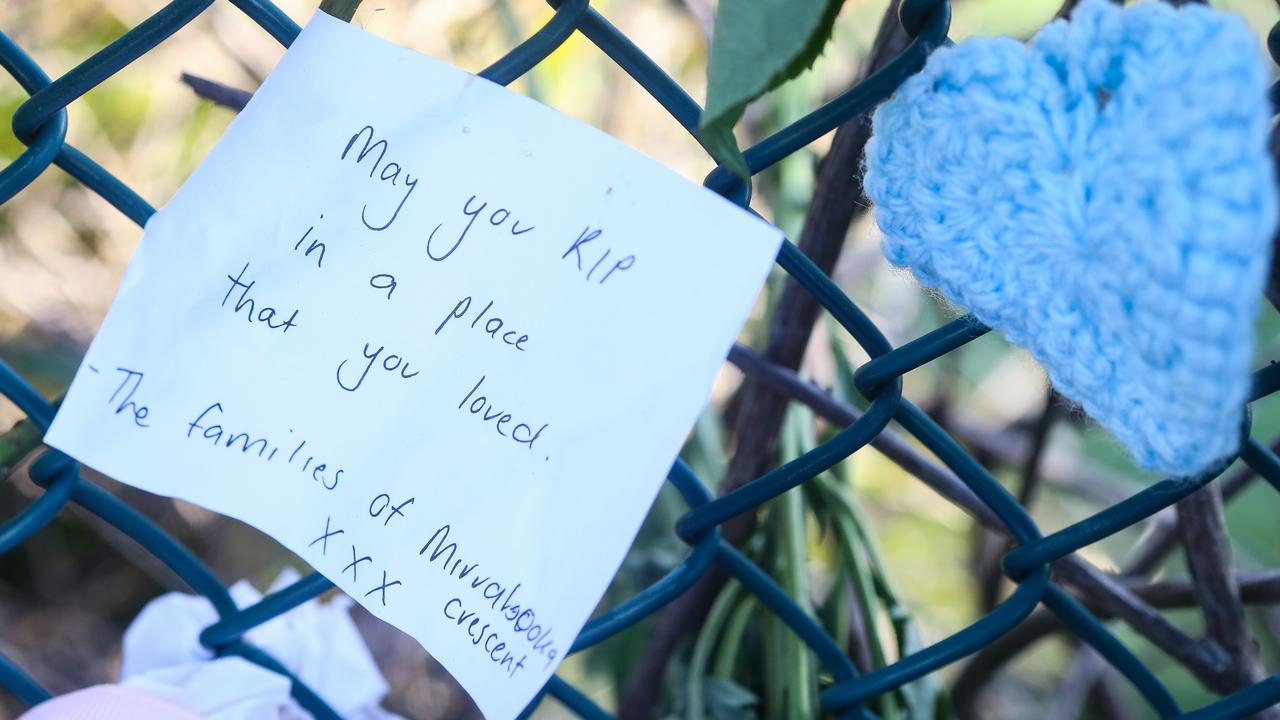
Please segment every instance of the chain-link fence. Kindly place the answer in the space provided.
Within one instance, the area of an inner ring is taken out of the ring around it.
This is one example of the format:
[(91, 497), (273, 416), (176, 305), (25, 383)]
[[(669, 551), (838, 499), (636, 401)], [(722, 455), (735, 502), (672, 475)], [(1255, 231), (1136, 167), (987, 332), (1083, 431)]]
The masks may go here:
[[(665, 578), (590, 621), (572, 645), (575, 653), (600, 643), (666, 606), (712, 570), (734, 577), (809, 646), (831, 678), (820, 694), (822, 711), (841, 717), (870, 718), (865, 702), (975, 653), (990, 667), (1014, 652), (1009, 638), (1045, 635), (1065, 626), (1121, 673), (1161, 718), (1240, 718), (1280, 703), (1280, 676), (1264, 677), (1232, 656), (1251, 651), (1231, 639), (1231, 604), (1239, 615), (1240, 579), (1228, 567), (1192, 566), (1194, 600), (1204, 608), (1207, 639), (1194, 640), (1163, 618), (1142, 588), (1124, 580), (1150, 571), (1177, 544), (1177, 530), (1166, 525), (1145, 537), (1122, 576), (1103, 573), (1074, 554), (1211, 486), (1214, 495), (1229, 498), (1259, 476), (1280, 491), (1280, 459), (1268, 445), (1243, 432), (1238, 469), (1223, 476), (1227, 463), (1197, 477), (1164, 479), (1104, 510), (1045, 536), (1024, 508), (959, 442), (903, 395), (902, 376), (984, 335), (988, 330), (970, 317), (960, 318), (896, 348), (829, 277), (835, 255), (809, 256), (805, 238), (784, 244), (776, 262), (790, 277), (787, 291), (798, 306), (819, 303), (872, 358), (855, 372), (856, 388), (870, 403), (860, 411), (804, 381), (792, 369), (799, 360), (737, 346), (729, 358), (760, 391), (781, 401), (800, 401), (843, 430), (811, 451), (715, 498), (684, 462), (674, 465), (668, 478), (690, 506), (674, 529), (691, 551)], [(722, 533), (731, 520), (801, 485), (870, 444), (1011, 543), (1001, 568), (1016, 587), (992, 612), (940, 642), (862, 674), (837, 641)], [(0, 32), (0, 63), (30, 96), (12, 116), (13, 132), (28, 148), (0, 172), (0, 203), (6, 202), (55, 164), (141, 226), (155, 212), (138, 194), (66, 141), (68, 107), (198, 16), (214, 0), (176, 0), (54, 81), (21, 48)], [(0, 555), (48, 525), (71, 502), (122, 530), (169, 567), (215, 607), (221, 619), (201, 632), (200, 641), (218, 655), (236, 655), (288, 676), (281, 663), (244, 640), (245, 632), (331, 589), (331, 582), (314, 573), (244, 609), (237, 608), (226, 588), (198, 558), (146, 517), (84, 477), (74, 460), (48, 449), (31, 466), (30, 476), (45, 490), (38, 500), (0, 526)], [(899, 9), (901, 41), (858, 84), (744, 152), (751, 171), (758, 173), (841, 126), (865, 142), (865, 115), (922, 65), (931, 50), (947, 42), (949, 0), (906, 0)], [(701, 109), (684, 90), (585, 0), (552, 0), (555, 12), (547, 24), (481, 74), (494, 82), (509, 84), (541, 62), (575, 32), (583, 34), (655, 98), (685, 130), (696, 133)], [(1198, 710), (1182, 709), (1153, 672), (1102, 623), (1120, 617), (1224, 698)], [(53, 418), (54, 406), (11, 368), (0, 363), (0, 391), (29, 417), (2, 440), (9, 444), (34, 443)], [(281, 44), (288, 45), (300, 28), (268, 0), (230, 0)], [(28, 705), (51, 697), (38, 679), (0, 655), (0, 684)], [(584, 693), (557, 677), (543, 690), (583, 717), (608, 717)], [(707, 187), (745, 205), (750, 188), (719, 168), (704, 181)], [(337, 717), (311, 688), (292, 676), (295, 698), (318, 718)], [(1270, 364), (1255, 374), (1253, 400), (1280, 391), (1280, 365)], [(1222, 514), (1188, 512), (1179, 517), (1212, 535)], [(928, 449), (941, 464), (905, 440), (899, 428)], [(977, 677), (959, 676), (958, 695)]]

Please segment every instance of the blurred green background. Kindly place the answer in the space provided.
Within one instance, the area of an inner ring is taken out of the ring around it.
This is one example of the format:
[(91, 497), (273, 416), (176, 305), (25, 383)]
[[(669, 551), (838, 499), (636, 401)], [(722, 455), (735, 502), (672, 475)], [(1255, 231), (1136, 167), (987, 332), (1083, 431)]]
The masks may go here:
[[(54, 168), (0, 209), (0, 355), (52, 397), (64, 390), (111, 297), (141, 231), (101, 199)], [(213, 144), (233, 114), (197, 98), (177, 78), (185, 71), (248, 90), (258, 85), (283, 50), (229, 3), (219, 2), (174, 36), (72, 105), (68, 140), (157, 206), (165, 202)], [(0, 648), (58, 692), (115, 678), (122, 630), (146, 600), (181, 583), (111, 527), (82, 512), (72, 511), (0, 562)], [(926, 644), (973, 622), (984, 606), (977, 568), (981, 538), (970, 518), (868, 447), (824, 480), (855, 507), (859, 524), (878, 545), (884, 577)], [(906, 377), (906, 395), (932, 413), (1006, 480), (1015, 477), (1031, 423), (1046, 404), (1045, 375), (1030, 357), (991, 334)], [(720, 605), (727, 634), (687, 639), (655, 704), (661, 716), (694, 717), (696, 701), (707, 717), (767, 717), (802, 712), (806, 706), (776, 685), (813, 662), (775, 637), (761, 608), (731, 596)], [(576, 35), (513, 88), (604, 130), (697, 181), (713, 167), (705, 153), (650, 97), (582, 36)], [(366, 1), (353, 22), (374, 33), (475, 72), (549, 18), (548, 6), (536, 0)], [(1065, 526), (1145, 486), (1153, 479), (1136, 471), (1113, 439), (1077, 416), (1054, 425), (1044, 465), (1045, 485), (1031, 513), (1046, 532)], [(0, 26), (55, 78), (160, 8), (160, 0), (6, 0), (0, 8)], [(887, 0), (847, 0), (827, 51), (813, 69), (750, 107), (739, 130), (745, 147), (848, 87), (864, 63)], [(850, 232), (835, 278), (895, 344), (917, 337), (957, 314), (882, 260), (875, 228), (864, 218)], [(703, 97), (713, 0), (601, 0), (591, 3), (699, 100)], [(227, 583), (245, 576), (263, 588), (283, 566), (302, 564), (254, 530), (194, 507), (146, 495), (102, 481), (188, 543)], [(817, 500), (806, 506), (768, 508), (749, 552), (765, 559), (821, 612), (841, 559)], [(387, 707), (417, 719), (474, 715), (468, 699), (413, 641), (362, 613), (358, 619), (393, 688)], [(982, 717), (1089, 717), (1088, 705), (1062, 703), (1063, 682), (1075, 662), (1075, 644), (1058, 639), (1040, 643), (1003, 671), (982, 699)], [(1258, 483), (1228, 505), (1236, 563), (1243, 569), (1280, 567), (1280, 496)], [(814, 165), (830, 144), (829, 136), (763, 174), (756, 183), (755, 208), (795, 238), (814, 184)], [(669, 528), (683, 507), (665, 490), (604, 604), (614, 604), (670, 569), (685, 551)], [(590, 652), (571, 658), (561, 671), (607, 709), (616, 707), (618, 693), (652, 626), (649, 621)], [(1055, 0), (956, 0), (951, 38), (978, 34), (1028, 36), (1058, 11)], [(732, 446), (722, 414), (742, 377), (727, 367), (686, 453), (708, 483), (714, 483)], [(801, 374), (826, 387), (838, 386), (842, 363), (867, 359), (855, 345), (820, 321)], [(1120, 636), (1169, 683), (1184, 706), (1196, 707), (1212, 698), (1191, 676), (1118, 623)], [(1280, 668), (1280, 611), (1256, 606), (1250, 613), (1268, 668)], [(1081, 552), (1104, 571), (1119, 568), (1143, 528), (1139, 526)], [(1213, 5), (1244, 15), (1262, 38), (1280, 16), (1272, 0), (1224, 0)], [(832, 430), (797, 410), (788, 420), (783, 450), (797, 453)], [(14, 515), (40, 492), (19, 471), (0, 487), (0, 519)], [(1273, 400), (1255, 405), (1254, 435), (1268, 440), (1280, 432), (1280, 404)], [(1275, 358), (1280, 321), (1269, 307), (1259, 322), (1259, 360)], [(773, 288), (762, 300), (742, 340), (761, 348)], [(0, 115), (7, 118), (27, 96), (8, 76), (0, 78)], [(0, 129), (0, 163), (12, 161), (22, 148), (6, 126)], [(296, 20), (305, 23), (315, 3), (291, 0), (279, 4)], [(0, 403), (0, 429), (20, 419), (15, 407)], [(1195, 611), (1171, 615), (1195, 634), (1200, 620)], [(1125, 716), (1154, 717), (1127, 695)], [(0, 719), (20, 710), (7, 696), (0, 701)], [(1184, 575), (1180, 561), (1171, 561), (1159, 577)], [(538, 717), (560, 717), (563, 709), (548, 701)], [(690, 662), (720, 679), (690, 673)], [(953, 667), (941, 674), (943, 689), (956, 674)], [(889, 617), (874, 620), (889, 635)]]

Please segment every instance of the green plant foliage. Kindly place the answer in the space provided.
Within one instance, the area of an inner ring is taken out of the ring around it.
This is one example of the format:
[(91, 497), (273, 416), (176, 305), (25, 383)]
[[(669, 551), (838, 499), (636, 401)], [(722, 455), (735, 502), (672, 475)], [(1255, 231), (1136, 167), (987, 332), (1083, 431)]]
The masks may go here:
[(711, 720), (750, 720), (756, 717), (754, 710), (759, 701), (754, 694), (729, 679), (711, 676), (703, 679), (707, 718)]
[(362, 0), (321, 0), (320, 9), (334, 17), (346, 22), (350, 22), (359, 6)]
[(722, 0), (717, 11), (708, 67), (707, 103), (700, 124), (700, 140), (715, 160), (745, 179), (750, 173), (732, 131), (749, 102), (796, 76), (811, 66), (820, 54), (831, 34), (842, 0)]

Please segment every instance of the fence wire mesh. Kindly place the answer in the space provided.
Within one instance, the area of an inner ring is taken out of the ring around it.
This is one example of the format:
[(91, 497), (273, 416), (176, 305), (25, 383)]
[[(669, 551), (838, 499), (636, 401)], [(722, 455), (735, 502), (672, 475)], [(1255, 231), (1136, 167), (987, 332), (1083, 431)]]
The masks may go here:
[[(1008, 658), (1011, 635), (1044, 635), (1064, 626), (1104, 658), (1162, 718), (1238, 719), (1280, 703), (1280, 675), (1243, 677), (1227, 663), (1201, 660), (1200, 679), (1224, 697), (1207, 706), (1186, 711), (1150, 669), (1104, 625), (1102, 618), (1124, 619), (1176, 660), (1189, 665), (1203, 644), (1169, 628), (1139, 589), (1089, 565), (1075, 552), (1153, 516), (1215, 481), (1227, 499), (1259, 476), (1280, 491), (1280, 458), (1244, 428), (1238, 456), (1201, 476), (1166, 478), (1097, 513), (1050, 534), (1043, 534), (1026, 510), (961, 444), (903, 394), (903, 376), (984, 335), (988, 330), (971, 317), (961, 317), (896, 348), (800, 245), (787, 241), (776, 260), (779, 266), (841, 325), (872, 359), (857, 369), (854, 384), (870, 404), (860, 411), (802, 380), (786, 363), (737, 345), (728, 360), (777, 397), (807, 404), (842, 430), (811, 451), (716, 498), (683, 461), (675, 462), (668, 479), (690, 506), (674, 528), (691, 551), (667, 576), (590, 621), (575, 640), (573, 653), (597, 645), (663, 608), (715, 567), (736, 579), (808, 645), (831, 679), (819, 693), (822, 712), (843, 718), (873, 718), (866, 702), (978, 652), (988, 666)], [(869, 443), (1011, 543), (1001, 568), (1015, 589), (990, 612), (953, 635), (884, 666), (860, 674), (842, 646), (721, 532), (726, 522), (808, 482)], [(202, 561), (152, 521), (82, 475), (76, 461), (45, 448), (29, 469), (44, 494), (0, 527), (0, 556), (42, 529), (73, 502), (124, 532), (211, 602), (221, 618), (200, 633), (200, 643), (219, 656), (236, 655), (291, 678), (293, 696), (318, 719), (338, 716), (318, 695), (271, 656), (244, 640), (245, 632), (333, 588), (319, 573), (310, 575), (246, 608), (237, 608), (226, 587)], [(52, 80), (24, 50), (0, 31), (0, 63), (30, 96), (12, 115), (12, 129), (27, 149), (0, 172), (0, 205), (9, 200), (54, 165), (92, 190), (141, 227), (155, 211), (138, 194), (66, 141), (69, 106), (193, 20), (215, 0), (175, 0), (58, 78)], [(948, 43), (950, 0), (905, 0), (897, 14), (907, 42), (856, 85), (744, 152), (751, 171), (757, 174), (846, 123), (858, 121), (923, 64), (931, 50)], [(688, 133), (696, 134), (701, 108), (674, 80), (585, 0), (550, 0), (555, 12), (544, 26), (480, 74), (504, 85), (523, 76), (575, 33), (581, 33), (645, 89)], [(43, 433), (56, 408), (13, 369), (0, 363), (0, 391)], [(299, 27), (269, 0), (229, 0), (285, 47), (298, 35)], [(0, 684), (25, 704), (35, 705), (52, 697), (40, 682), (0, 654)], [(555, 676), (525, 712), (527, 716), (548, 694), (584, 718), (610, 717), (583, 692)], [(1128, 573), (1146, 572), (1177, 543), (1167, 525), (1141, 547)], [(745, 206), (750, 193), (749, 185), (718, 167), (703, 184)], [(1280, 390), (1280, 364), (1272, 363), (1256, 372), (1251, 402)], [(942, 464), (904, 442), (903, 431), (932, 453)], [(964, 693), (968, 673), (961, 673), (957, 693)], [(1280, 58), (1274, 29), (1271, 55)], [(1222, 475), (1238, 458), (1241, 468)], [(1210, 586), (1224, 578), (1196, 579)]]

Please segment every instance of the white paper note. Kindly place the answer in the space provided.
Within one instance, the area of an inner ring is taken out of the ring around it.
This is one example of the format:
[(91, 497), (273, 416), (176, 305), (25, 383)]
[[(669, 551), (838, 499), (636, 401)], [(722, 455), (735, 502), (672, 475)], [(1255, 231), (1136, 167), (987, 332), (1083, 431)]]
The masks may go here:
[(474, 76), (318, 13), (196, 172), (149, 224), (105, 320), (45, 441), (110, 476), (151, 492), (186, 499), (264, 529), (380, 617), (411, 634), (455, 676), (489, 718), (514, 718), (555, 670), (609, 583), (710, 390), (715, 375), (763, 283), (782, 237), (776, 229), (593, 128)]

